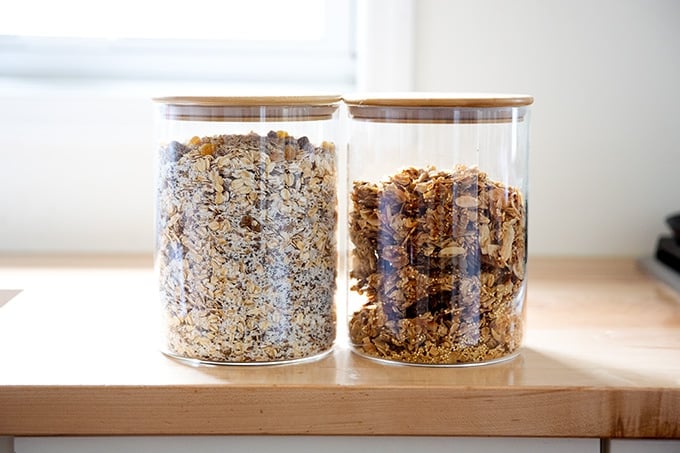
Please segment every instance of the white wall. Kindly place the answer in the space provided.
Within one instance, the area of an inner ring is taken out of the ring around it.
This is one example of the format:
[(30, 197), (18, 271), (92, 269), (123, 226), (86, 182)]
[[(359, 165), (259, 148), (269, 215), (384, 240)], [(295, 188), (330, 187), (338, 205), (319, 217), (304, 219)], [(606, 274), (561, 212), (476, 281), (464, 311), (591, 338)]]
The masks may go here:
[(672, 212), (680, 212), (680, 2), (672, 0), (546, 0), (497, 0), (465, 1), (417, 0), (416, 4), (415, 83), (416, 90), (526, 92), (535, 96), (532, 124), (529, 207), (529, 252), (535, 254), (616, 255), (651, 255), (658, 235), (668, 231), (663, 219)]
[(149, 97), (126, 89), (119, 91), (111, 88), (59, 86), (45, 87), (43, 81), (12, 84), (12, 88), (0, 86), (0, 227), (0, 251), (25, 252), (151, 251), (153, 244), (153, 180), (152, 163), (153, 131), (152, 110)]
[[(536, 255), (559, 254), (644, 256), (652, 253), (658, 234), (665, 233), (664, 216), (680, 209), (680, 8), (680, 2), (672, 0), (600, 0), (596, 1), (522, 0), (445, 1), (435, 0), (372, 0), (358, 5), (365, 14), (359, 36), (400, 44), (378, 60), (368, 54), (360, 55), (363, 71), (380, 71), (388, 76), (358, 75), (362, 89), (404, 89), (409, 82), (417, 90), (526, 92), (534, 95), (530, 189), (530, 253)], [(0, 252), (83, 251), (150, 251), (153, 245), (152, 120), (149, 96), (163, 91), (130, 85), (104, 89), (96, 85), (45, 85), (44, 81), (0, 82)], [(359, 49), (375, 50), (380, 45), (358, 42)], [(393, 6), (390, 14), (375, 14), (386, 3)], [(374, 23), (387, 20), (402, 22), (398, 26)], [(388, 33), (400, 33), (398, 39), (389, 40)], [(412, 33), (412, 46), (402, 42)]]

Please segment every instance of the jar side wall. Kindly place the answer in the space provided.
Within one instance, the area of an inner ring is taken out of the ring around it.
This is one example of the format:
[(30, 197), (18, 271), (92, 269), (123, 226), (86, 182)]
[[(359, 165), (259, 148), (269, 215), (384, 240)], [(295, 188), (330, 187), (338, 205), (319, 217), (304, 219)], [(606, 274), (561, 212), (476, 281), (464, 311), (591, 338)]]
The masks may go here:
[(347, 310), (350, 341), (359, 353), (383, 360), (419, 364), (446, 365), (484, 363), (515, 354), (521, 343), (523, 333), (527, 226), (526, 207), (528, 137), (528, 116), (522, 114), (522, 121), (470, 123), (381, 122), (351, 121), (349, 141), (348, 198), (348, 291)]
[(206, 363), (277, 363), (313, 357), (328, 351), (335, 342), (337, 257), (336, 245), (337, 225), (337, 114), (329, 120), (237, 122), (159, 120), (156, 180), (157, 220), (156, 262), (163, 319), (163, 350), (170, 355)]

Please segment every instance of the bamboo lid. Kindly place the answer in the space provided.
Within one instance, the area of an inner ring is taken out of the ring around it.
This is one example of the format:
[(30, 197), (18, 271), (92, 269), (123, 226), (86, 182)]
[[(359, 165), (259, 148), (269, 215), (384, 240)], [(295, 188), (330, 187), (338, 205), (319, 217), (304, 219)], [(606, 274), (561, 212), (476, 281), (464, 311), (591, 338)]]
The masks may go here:
[(339, 106), (342, 99), (340, 95), (316, 95), (282, 96), (180, 96), (158, 97), (151, 99), (156, 103), (162, 105), (162, 114), (167, 119), (185, 121), (296, 121), (330, 119)]
[(351, 116), (356, 119), (372, 121), (397, 122), (506, 122), (524, 119), (526, 107), (533, 103), (533, 97), (529, 95), (517, 94), (473, 93), (443, 93), (410, 92), (406, 93), (378, 93), (366, 95), (348, 95), (343, 97)]

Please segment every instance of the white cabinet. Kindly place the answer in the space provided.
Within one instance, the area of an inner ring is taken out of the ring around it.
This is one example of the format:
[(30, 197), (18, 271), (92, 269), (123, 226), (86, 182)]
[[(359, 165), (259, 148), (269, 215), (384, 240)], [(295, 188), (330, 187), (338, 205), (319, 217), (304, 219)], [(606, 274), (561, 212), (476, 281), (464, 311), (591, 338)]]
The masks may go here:
[(315, 436), (179, 436), (177, 437), (67, 437), (51, 438), (47, 437), (15, 438), (15, 453), (115, 453), (121, 452), (132, 453), (183, 453), (189, 451), (205, 453), (241, 452), (246, 451), (250, 453), (266, 452), (287, 453), (340, 453), (369, 451), (373, 453), (406, 453), (421, 452), (425, 453), (454, 452), (462, 453), (495, 452), (523, 453), (529, 451), (548, 451), (552, 453), (599, 453), (599, 439), (525, 438), (479, 438), (423, 437), (369, 437), (347, 436), (327, 437)]
[(332, 436), (155, 436), (125, 437), (28, 437), (20, 438), (0, 437), (0, 453), (116, 453), (122, 451), (129, 453), (183, 453), (189, 451), (205, 453), (242, 452), (313, 453), (321, 451), (325, 453), (343, 453), (350, 451), (380, 453), (411, 453), (415, 451), (425, 453), (454, 452), (458, 453), (497, 452), (517, 453), (531, 451), (559, 453), (680, 453), (680, 440), (616, 439), (605, 441), (605, 448), (601, 451), (599, 439), (563, 438), (492, 438), (470, 437), (402, 437)]
[(612, 439), (610, 443), (609, 453), (680, 453), (680, 440), (651, 440), (623, 439)]

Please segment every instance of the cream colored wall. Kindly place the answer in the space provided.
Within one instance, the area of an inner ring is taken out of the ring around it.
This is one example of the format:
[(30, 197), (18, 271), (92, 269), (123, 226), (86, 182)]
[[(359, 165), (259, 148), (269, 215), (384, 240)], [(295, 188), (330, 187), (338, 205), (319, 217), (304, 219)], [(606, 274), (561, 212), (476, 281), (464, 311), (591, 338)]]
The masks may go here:
[(680, 211), (680, 2), (669, 0), (578, 0), (572, 1), (500, 0), (464, 1), (419, 0), (415, 2), (414, 81), (416, 90), (526, 92), (536, 96), (532, 122), (529, 207), (530, 254), (647, 256), (653, 252), (658, 234), (666, 233), (665, 215)]

